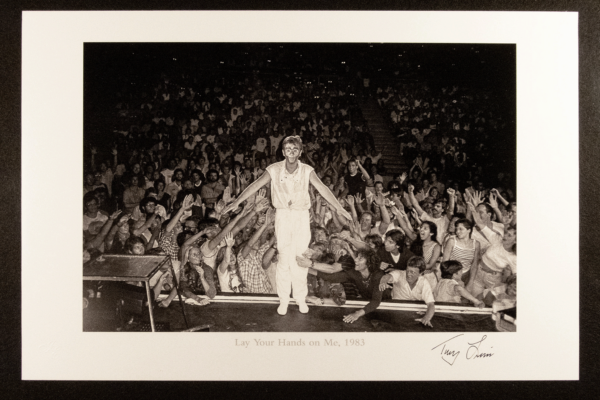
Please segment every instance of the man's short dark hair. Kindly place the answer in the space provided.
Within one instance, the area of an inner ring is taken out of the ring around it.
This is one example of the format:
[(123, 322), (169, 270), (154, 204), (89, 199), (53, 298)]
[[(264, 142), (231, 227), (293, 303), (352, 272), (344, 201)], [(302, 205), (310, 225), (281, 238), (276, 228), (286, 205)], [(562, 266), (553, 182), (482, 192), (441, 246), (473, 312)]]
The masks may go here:
[(386, 233), (386, 237), (390, 237), (396, 244), (401, 252), (404, 250), (404, 242), (405, 236), (403, 232), (397, 229), (395, 229)]
[(219, 226), (220, 221), (218, 219), (214, 218), (206, 218), (202, 220), (201, 220), (198, 226), (198, 230), (201, 231), (211, 226)]
[(141, 209), (145, 208), (148, 204), (149, 203), (155, 203), (153, 204), (158, 205), (158, 201), (153, 197), (146, 197), (140, 201), (139, 205), (140, 209)]

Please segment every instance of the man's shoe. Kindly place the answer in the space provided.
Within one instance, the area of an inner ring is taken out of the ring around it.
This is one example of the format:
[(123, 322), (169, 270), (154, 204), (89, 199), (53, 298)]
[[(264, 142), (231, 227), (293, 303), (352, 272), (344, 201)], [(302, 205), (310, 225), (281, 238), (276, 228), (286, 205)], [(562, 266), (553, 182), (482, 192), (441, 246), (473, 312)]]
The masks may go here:
[(278, 306), (277, 313), (280, 315), (286, 315), (288, 306), (288, 303), (280, 303), (279, 308)]
[(303, 303), (299, 303), (299, 311), (304, 314), (308, 313), (309, 309), (309, 308), (305, 302), (301, 302)]

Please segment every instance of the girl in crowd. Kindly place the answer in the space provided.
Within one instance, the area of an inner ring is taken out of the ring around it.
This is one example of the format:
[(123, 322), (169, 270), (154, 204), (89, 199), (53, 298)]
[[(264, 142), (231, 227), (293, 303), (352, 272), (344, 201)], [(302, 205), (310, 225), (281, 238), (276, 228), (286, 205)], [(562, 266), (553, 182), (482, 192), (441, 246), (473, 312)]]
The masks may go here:
[(437, 241), (437, 227), (432, 221), (424, 221), (419, 229), (418, 236), (416, 236), (411, 246), (411, 251), (416, 255), (422, 256), (426, 263), (426, 269), (425, 273), (430, 273), (435, 272), (435, 267), (441, 253), (441, 246)]
[(242, 294), (244, 286), (240, 277), (239, 270), (237, 263), (236, 251), (233, 247), (235, 244), (235, 240), (230, 232), (225, 237), (224, 242), (225, 240), (226, 247), (222, 248), (219, 254), (217, 261), (218, 267), (217, 274), (221, 291), (229, 293), (233, 292)]
[(166, 186), (164, 180), (158, 179), (154, 181), (154, 186), (157, 192), (156, 197), (158, 204), (162, 205), (168, 213), (171, 209), (172, 201), (171, 196), (167, 193), (165, 191)]
[(462, 266), (462, 280), (468, 288), (472, 282), (473, 275), (471, 273), (471, 267), (479, 265), (480, 255), (480, 246), (479, 242), (471, 238), (472, 228), (472, 224), (470, 220), (464, 218), (458, 220), (454, 223), (455, 231), (455, 236), (450, 236), (445, 244), (443, 254), (443, 261), (454, 260), (459, 261)]
[[(208, 230), (203, 230), (198, 233), (190, 237), (182, 244), (181, 249), (182, 258), (181, 263), (182, 266), (180, 270), (178, 279), (179, 283), (179, 287), (185, 296), (194, 300), (202, 306), (210, 303), (210, 300), (216, 296), (216, 289), (214, 281), (214, 272), (212, 268), (205, 264), (199, 247), (195, 245), (196, 240), (206, 233)], [(159, 303), (159, 307), (168, 307), (177, 294), (177, 289), (174, 287), (166, 299)]]
[(516, 274), (516, 228), (507, 228), (503, 236), (486, 226), (480, 215), (475, 211), (475, 207), (471, 202), (467, 205), (471, 211), (477, 227), (491, 244), (482, 256), (478, 266), (473, 272), (474, 276), (471, 281), (471, 287), (466, 288), (476, 297), (486, 289), (492, 288), (501, 284), (504, 279), (512, 274)]

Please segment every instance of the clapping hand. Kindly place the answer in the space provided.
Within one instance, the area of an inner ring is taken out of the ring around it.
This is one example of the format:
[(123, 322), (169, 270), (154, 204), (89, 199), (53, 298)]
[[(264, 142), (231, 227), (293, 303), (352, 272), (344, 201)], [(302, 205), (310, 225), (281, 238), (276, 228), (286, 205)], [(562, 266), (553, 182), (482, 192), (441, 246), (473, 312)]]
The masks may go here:
[(111, 213), (110, 219), (114, 221), (114, 220), (118, 218), (118, 217), (122, 212), (122, 210), (119, 210), (115, 211), (112, 215)]
[(407, 173), (405, 172), (401, 174), (399, 178), (400, 183), (404, 182), (405, 181), (407, 177)]

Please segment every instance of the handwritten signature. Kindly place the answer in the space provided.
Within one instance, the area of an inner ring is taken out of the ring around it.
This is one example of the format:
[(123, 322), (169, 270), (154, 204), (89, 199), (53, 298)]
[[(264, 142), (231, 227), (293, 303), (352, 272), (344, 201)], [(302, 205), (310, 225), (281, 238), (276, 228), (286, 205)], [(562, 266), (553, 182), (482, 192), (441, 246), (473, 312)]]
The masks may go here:
[(462, 340), (454, 340), (464, 335), (465, 334), (460, 334), (449, 339), (439, 344), (430, 350), (433, 351), (441, 347), (440, 351), (441, 359), (451, 366), (453, 366), (461, 353), (466, 347), (466, 351), (464, 353), (465, 358), (469, 360), (493, 357), (494, 353), (489, 352), (494, 348), (490, 345), (489, 349), (483, 346), (483, 342), (487, 339), (487, 335), (483, 335), (480, 340), (473, 342), (466, 341), (466, 346)]

